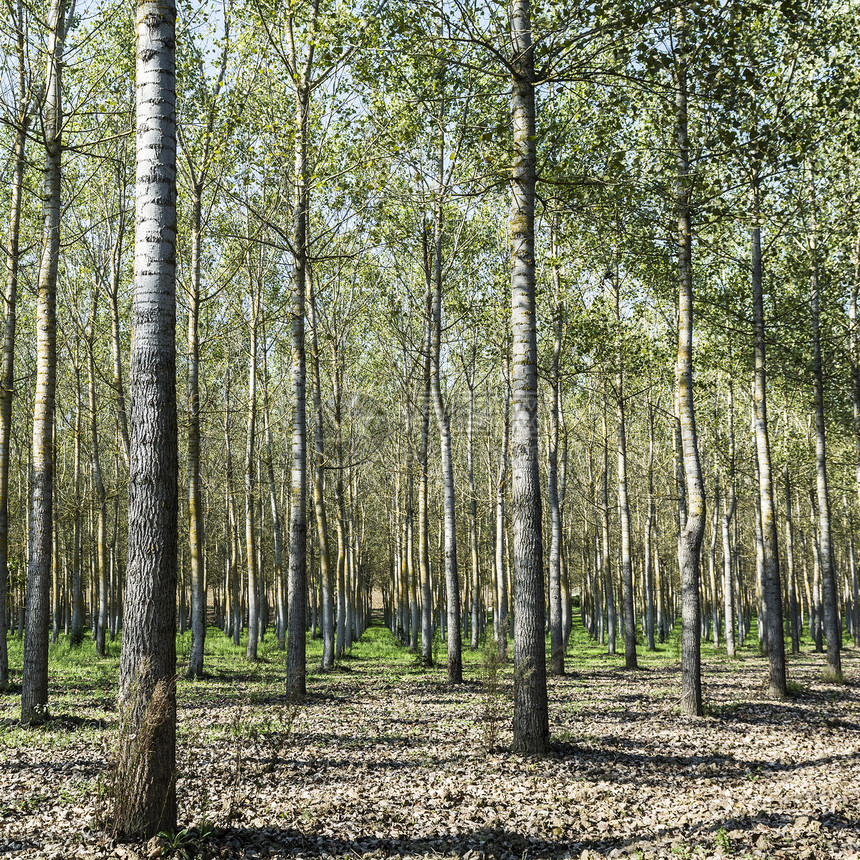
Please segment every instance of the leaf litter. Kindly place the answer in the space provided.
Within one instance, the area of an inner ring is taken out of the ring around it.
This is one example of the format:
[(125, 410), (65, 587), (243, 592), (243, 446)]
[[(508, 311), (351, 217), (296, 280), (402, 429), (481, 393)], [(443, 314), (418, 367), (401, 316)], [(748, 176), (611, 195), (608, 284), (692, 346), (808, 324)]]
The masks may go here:
[[(699, 720), (681, 716), (677, 707), (678, 665), (627, 672), (611, 664), (549, 680), (551, 752), (540, 758), (510, 753), (511, 667), (489, 695), (479, 676), (452, 688), (439, 670), (424, 671), (405, 659), (395, 666), (350, 657), (334, 672), (310, 674), (307, 700), (295, 705), (277, 694), (284, 686), (277, 662), (219, 674), (179, 688), (177, 769), (180, 833), (139, 843), (119, 843), (100, 827), (98, 786), (104, 777), (117, 721), (112, 699), (51, 690), (74, 716), (60, 715), (38, 730), (17, 727), (18, 695), (0, 698), (0, 855), (44, 860), (173, 857), (256, 858), (462, 858), (468, 860), (623, 857), (642, 858), (778, 858), (860, 860), (860, 698), (856, 684), (824, 684), (822, 656), (807, 652), (788, 664), (797, 695), (780, 702), (766, 697), (763, 660), (705, 661), (703, 678), (707, 715)], [(846, 648), (842, 657), (848, 679), (859, 677), (860, 650)]]

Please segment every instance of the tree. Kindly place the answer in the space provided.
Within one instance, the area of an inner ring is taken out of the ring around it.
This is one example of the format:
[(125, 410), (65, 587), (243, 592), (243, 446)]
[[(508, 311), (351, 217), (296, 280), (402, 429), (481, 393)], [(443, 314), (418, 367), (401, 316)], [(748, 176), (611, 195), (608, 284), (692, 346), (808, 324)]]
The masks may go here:
[(549, 740), (544, 631), (545, 626), (542, 525), (538, 445), (537, 351), (535, 297), (535, 237), (534, 224), (536, 169), (535, 73), (530, 1), (513, 0), (511, 11), (511, 56), (514, 159), (512, 173), (512, 204), (510, 221), (512, 312), (512, 419), (511, 448), (515, 627), (513, 745), (518, 752), (533, 754), (546, 752)]
[(37, 320), (37, 374), (33, 421), (30, 497), (30, 547), (27, 582), (27, 615), (22, 684), (22, 722), (26, 724), (43, 721), (47, 717), (49, 596), (54, 528), (54, 427), (56, 384), (56, 288), (59, 263), (61, 210), (62, 103), (62, 63), (68, 22), (65, 0), (52, 0), (48, 17), (46, 92), (43, 111), (45, 154), (42, 252), (39, 269)]
[(175, 746), (176, 724), (175, 679), (176, 618), (175, 613), (178, 525), (178, 453), (175, 366), (176, 158), (175, 105), (175, 36), (176, 10), (173, 1), (137, 0), (137, 133), (135, 275), (130, 383), (131, 405), (127, 590), (123, 645), (120, 668), (121, 738), (120, 760), (137, 765), (127, 777), (127, 802), (115, 811), (119, 831), (145, 837), (176, 827)]
[(2, 367), (0, 371), (0, 690), (5, 689), (9, 681), (7, 641), (7, 576), (9, 549), (9, 482), (12, 423), (12, 408), (15, 383), (15, 354), (21, 209), (24, 179), (27, 133), (31, 118), (31, 100), (28, 93), (24, 32), (24, 5), (18, 0), (14, 8), (14, 23), (17, 65), (17, 88), (14, 121), (15, 134), (8, 237), (6, 251), (6, 273), (4, 299), (4, 321)]
[(676, 190), (678, 277), (679, 290), (678, 309), (678, 352), (675, 377), (676, 391), (676, 413), (680, 428), (683, 468), (686, 487), (686, 516), (679, 539), (678, 550), (682, 597), (682, 653), (681, 712), (693, 716), (702, 716), (701, 680), (699, 583), (701, 547), (705, 524), (705, 503), (696, 429), (693, 382), (693, 314), (691, 200), (692, 183), (688, 133), (688, 65), (687, 22), (683, 8), (679, 7), (675, 15), (675, 122), (677, 169)]

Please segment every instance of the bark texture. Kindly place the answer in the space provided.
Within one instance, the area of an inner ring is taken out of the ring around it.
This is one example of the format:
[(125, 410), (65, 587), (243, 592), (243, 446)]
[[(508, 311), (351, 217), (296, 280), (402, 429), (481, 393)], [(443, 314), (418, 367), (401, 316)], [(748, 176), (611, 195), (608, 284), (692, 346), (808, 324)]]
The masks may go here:
[(39, 269), (36, 320), (37, 364), (32, 437), (30, 496), (29, 553), (27, 576), (26, 627), (23, 660), (22, 691), (22, 723), (40, 722), (47, 717), (49, 596), (53, 540), (54, 428), (56, 376), (56, 288), (59, 258), (61, 202), (62, 98), (61, 74), (65, 36), (66, 0), (52, 0), (48, 15), (48, 32), (46, 88), (43, 112), (45, 155), (43, 186), (43, 208), (42, 249)]
[(542, 514), (538, 452), (534, 220), (536, 171), (535, 79), (530, 0), (513, 0), (511, 13), (512, 63), (512, 103), (514, 152), (510, 233), (512, 268), (512, 423), (511, 442), (513, 545), (515, 620), (513, 747), (519, 753), (538, 754), (547, 752), (549, 737), (544, 630), (545, 626), (545, 604), (543, 567)]
[(675, 376), (677, 417), (680, 429), (686, 503), (686, 515), (680, 532), (678, 550), (682, 602), (681, 709), (684, 714), (700, 717), (702, 713), (699, 588), (701, 547), (704, 533), (706, 512), (701, 467), (698, 449), (693, 392), (693, 302), (691, 224), (691, 182), (688, 135), (687, 100), (687, 62), (686, 23), (682, 9), (676, 15), (676, 140), (677, 174), (676, 204), (677, 220), (679, 302), (678, 309), (678, 350)]
[(176, 147), (175, 124), (175, 6), (172, 0), (137, 0), (137, 173), (134, 300), (132, 314), (130, 457), (127, 587), (120, 678), (122, 761), (135, 764), (128, 776), (127, 801), (116, 811), (119, 831), (144, 837), (176, 828), (175, 754), (176, 713), (175, 696), (175, 611), (178, 527), (178, 459), (175, 351)]
[[(781, 580), (778, 553), (778, 533), (770, 451), (766, 393), (766, 362), (760, 226), (756, 222), (751, 232), (754, 363), (754, 383), (753, 400), (756, 452), (758, 467), (763, 557), (762, 561), (763, 599), (766, 609), (768, 654), (769, 658), (769, 685), (771, 694), (781, 698), (786, 695), (786, 674)], [(758, 189), (754, 182), (754, 214), (758, 216)]]

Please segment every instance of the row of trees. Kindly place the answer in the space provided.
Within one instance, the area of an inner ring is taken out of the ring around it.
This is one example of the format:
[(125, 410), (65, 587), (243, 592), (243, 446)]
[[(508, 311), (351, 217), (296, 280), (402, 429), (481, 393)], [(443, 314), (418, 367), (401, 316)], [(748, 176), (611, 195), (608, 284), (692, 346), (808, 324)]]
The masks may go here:
[[(391, 629), (431, 664), (436, 629), (446, 640), (448, 681), (462, 681), (461, 629), (475, 648), (490, 619), (501, 649), (514, 636), (514, 745), (537, 754), (549, 744), (546, 671), (561, 674), (576, 601), (584, 624), (614, 650), (621, 631), (627, 668), (637, 668), (637, 625), (651, 649), (682, 616), (682, 710), (701, 714), (700, 641), (722, 636), (730, 655), (756, 615), (773, 695), (786, 694), (784, 618), (798, 648), (802, 612), (838, 680), (843, 626), (858, 637), (858, 588), (853, 531), (860, 489), (860, 384), (856, 324), (860, 255), (855, 220), (853, 99), (857, 78), (853, 10), (789, 0), (777, 7), (681, 2), (651, 8), (623, 2), (582, 7), (410, 2), (385, 6), (248, 2), (196, 7), (177, 25), (171, 3), (118, 5), (85, 17), (65, 0), (52, 0), (48, 10), (12, 5), (7, 20), (3, 81), (10, 190), (0, 448), (0, 682), (7, 683), (6, 629), (16, 622), (25, 634), (21, 719), (35, 723), (47, 715), (49, 627), (80, 644), (88, 610), (98, 655), (122, 627), (121, 690), (129, 744), (145, 737), (138, 792), (120, 828), (150, 833), (175, 825), (175, 618), (193, 631), (188, 675), (204, 673), (208, 612), (252, 661), (270, 620), (287, 655), (286, 693), (304, 694), (307, 629), (324, 640), (322, 669), (329, 669), (367, 625), (373, 589), (382, 593)], [(711, 515), (707, 575), (702, 577), (702, 548)]]

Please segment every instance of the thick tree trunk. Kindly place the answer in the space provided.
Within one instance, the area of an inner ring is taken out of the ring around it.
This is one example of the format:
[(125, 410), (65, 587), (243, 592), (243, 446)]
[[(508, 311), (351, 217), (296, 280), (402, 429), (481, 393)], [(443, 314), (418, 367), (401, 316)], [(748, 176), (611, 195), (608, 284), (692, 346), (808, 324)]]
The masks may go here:
[(549, 737), (544, 630), (545, 626), (542, 521), (538, 450), (534, 219), (536, 171), (535, 79), (530, 0), (512, 0), (511, 29), (513, 55), (511, 59), (514, 161), (512, 175), (512, 206), (510, 228), (512, 268), (511, 275), (512, 299), (512, 499), (515, 612), (513, 748), (520, 753), (546, 753)]
[(176, 580), (178, 528), (178, 458), (175, 355), (176, 140), (175, 135), (175, 7), (172, 1), (137, 0), (137, 179), (133, 331), (130, 377), (131, 414), (127, 591), (120, 673), (121, 737), (126, 745), (120, 752), (120, 760), (136, 764), (126, 775), (126, 802), (116, 811), (118, 830), (144, 838), (176, 829), (175, 752), (176, 710), (175, 694)]
[(22, 692), (22, 724), (40, 722), (47, 717), (48, 676), (48, 630), (54, 507), (53, 502), (54, 468), (53, 460), (56, 375), (56, 287), (59, 259), (61, 203), (62, 97), (61, 73), (66, 25), (66, 0), (52, 0), (48, 16), (47, 64), (43, 118), (45, 153), (42, 252), (39, 269), (36, 317), (37, 365), (33, 420), (30, 498), (29, 554), (27, 575), (26, 630), (23, 659)]
[(705, 502), (696, 431), (693, 385), (693, 306), (691, 228), (691, 182), (688, 138), (686, 26), (683, 10), (679, 10), (676, 17), (676, 124), (678, 251), (679, 304), (678, 309), (678, 351), (675, 380), (676, 386), (676, 408), (681, 434), (681, 446), (685, 477), (687, 511), (679, 539), (679, 562), (682, 598), (682, 645), (681, 710), (685, 715), (698, 716), (702, 714), (699, 589), (701, 548), (705, 523)]

